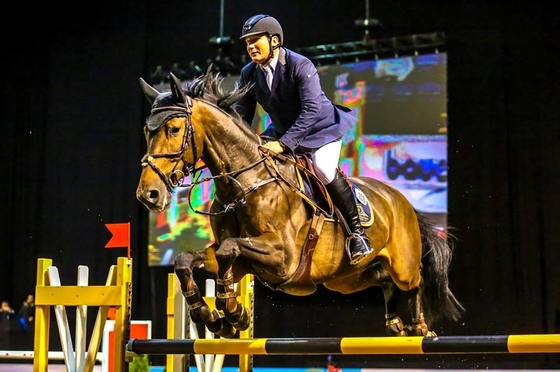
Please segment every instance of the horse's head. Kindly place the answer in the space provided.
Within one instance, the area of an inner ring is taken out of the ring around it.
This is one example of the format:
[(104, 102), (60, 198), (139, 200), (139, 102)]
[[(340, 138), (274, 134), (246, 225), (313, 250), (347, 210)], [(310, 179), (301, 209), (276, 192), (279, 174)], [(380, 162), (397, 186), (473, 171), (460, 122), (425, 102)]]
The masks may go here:
[(142, 160), (142, 171), (136, 193), (137, 199), (145, 205), (149, 210), (163, 210), (170, 204), (172, 190), (180, 184), (184, 177), (188, 175), (201, 154), (199, 149), (197, 149), (192, 120), (193, 99), (184, 93), (180, 81), (171, 73), (170, 91), (161, 93), (140, 78), (140, 81), (144, 94), (152, 106), (150, 115), (147, 119), (144, 129), (147, 143), (147, 151)]

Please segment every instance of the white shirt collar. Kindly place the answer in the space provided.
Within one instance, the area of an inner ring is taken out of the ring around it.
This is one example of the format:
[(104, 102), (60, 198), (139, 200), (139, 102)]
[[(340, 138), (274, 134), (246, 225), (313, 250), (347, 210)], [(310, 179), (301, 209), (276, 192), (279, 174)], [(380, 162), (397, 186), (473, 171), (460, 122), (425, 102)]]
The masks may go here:
[[(279, 53), (276, 53), (276, 54), (272, 59), (268, 66), (266, 67), (272, 67), (272, 70), (275, 71), (277, 66)], [(260, 68), (264, 71), (266, 68), (263, 67), (263, 65), (260, 65)]]

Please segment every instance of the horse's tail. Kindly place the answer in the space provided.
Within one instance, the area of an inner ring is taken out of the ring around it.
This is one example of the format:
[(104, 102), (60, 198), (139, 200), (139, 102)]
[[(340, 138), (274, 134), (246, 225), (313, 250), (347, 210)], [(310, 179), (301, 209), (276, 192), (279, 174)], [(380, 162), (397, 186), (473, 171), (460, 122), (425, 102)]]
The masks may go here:
[(418, 219), (422, 240), (423, 251), (422, 264), (423, 290), (424, 291), (423, 302), (424, 316), (428, 322), (434, 322), (442, 318), (446, 318), (454, 321), (458, 320), (465, 311), (463, 305), (458, 301), (449, 288), (448, 273), (451, 264), (453, 247), (452, 244), (453, 237), (448, 231), (446, 237), (439, 234), (434, 223), (421, 213), (417, 212)]

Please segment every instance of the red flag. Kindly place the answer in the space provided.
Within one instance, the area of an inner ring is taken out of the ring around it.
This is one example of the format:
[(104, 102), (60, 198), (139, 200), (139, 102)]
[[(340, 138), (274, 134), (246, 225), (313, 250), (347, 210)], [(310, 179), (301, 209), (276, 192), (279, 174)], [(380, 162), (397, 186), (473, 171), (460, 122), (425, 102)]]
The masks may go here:
[(130, 251), (130, 223), (113, 223), (111, 224), (105, 224), (105, 225), (113, 235), (112, 237), (106, 245), (105, 248), (122, 248), (127, 247)]

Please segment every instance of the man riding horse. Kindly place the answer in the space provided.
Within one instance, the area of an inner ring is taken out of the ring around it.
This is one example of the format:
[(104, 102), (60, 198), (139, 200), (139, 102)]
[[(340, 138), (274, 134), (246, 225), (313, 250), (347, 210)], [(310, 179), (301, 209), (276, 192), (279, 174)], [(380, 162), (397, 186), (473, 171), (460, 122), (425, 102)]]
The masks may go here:
[[(464, 309), (449, 288), (448, 274), (452, 255), (452, 245), (434, 230), (434, 223), (416, 211), (403, 194), (387, 183), (368, 177), (346, 177), (338, 168), (342, 136), (356, 124), (355, 117), (325, 98), (320, 86), (317, 70), (309, 60), (281, 46), (283, 35), (281, 27), (274, 18), (260, 14), (250, 18), (243, 27), (242, 36), (253, 61), (241, 70), (240, 86), (225, 93), (219, 76), (210, 72), (184, 85), (172, 73), (169, 92), (160, 92), (141, 79), (142, 88), (152, 108), (144, 126), (147, 148), (141, 161), (142, 169), (136, 193), (138, 200), (151, 210), (162, 211), (170, 206), (175, 188), (190, 176), (191, 186), (212, 180), (216, 192), (208, 214), (215, 241), (202, 249), (189, 249), (176, 256), (174, 268), (191, 317), (195, 323), (202, 323), (212, 332), (222, 337), (231, 337), (250, 326), (252, 310), (238, 300), (234, 284), (250, 273), (267, 287), (292, 295), (305, 296), (314, 293), (318, 285), (345, 294), (357, 292), (373, 286), (381, 287), (385, 301), (385, 330), (390, 335), (434, 335), (428, 324), (442, 317), (458, 320)], [(349, 226), (350, 234), (334, 219), (325, 219), (323, 214), (311, 213), (308, 202), (297, 187), (296, 163), (285, 161), (281, 152), (309, 153), (319, 177)], [(214, 310), (205, 300), (193, 277), (196, 269), (216, 279), (217, 290)], [(247, 124), (253, 117), (259, 102), (272, 118), (272, 125), (261, 135), (274, 139), (266, 144)], [(362, 227), (351, 186), (357, 186), (361, 193), (357, 200), (367, 203), (376, 217), (371, 224), (369, 240)], [(398, 315), (400, 294), (407, 295), (411, 322), (407, 324)], [(269, 89), (261, 68), (275, 68)], [(212, 177), (199, 179), (199, 159)], [(346, 244), (350, 259), (344, 251)], [(237, 110), (231, 108), (238, 101)]]
[(357, 124), (357, 119), (347, 108), (333, 104), (325, 95), (322, 89), (317, 69), (309, 59), (284, 47), (283, 31), (279, 22), (269, 15), (259, 14), (249, 18), (243, 26), (241, 37), (246, 43), (246, 49), (252, 61), (241, 69), (240, 86), (253, 85), (246, 95), (237, 102), (236, 109), (246, 123), (252, 123), (258, 102), (269, 115), (273, 123), (260, 135), (271, 140), (262, 146), (273, 153), (291, 152), (309, 154), (320, 179), (324, 183), (333, 203), (340, 211), (349, 229), (346, 245), (352, 265), (356, 264), (367, 255), (373, 252), (370, 241), (363, 229), (358, 212), (354, 195), (346, 177), (338, 167), (343, 136)]

